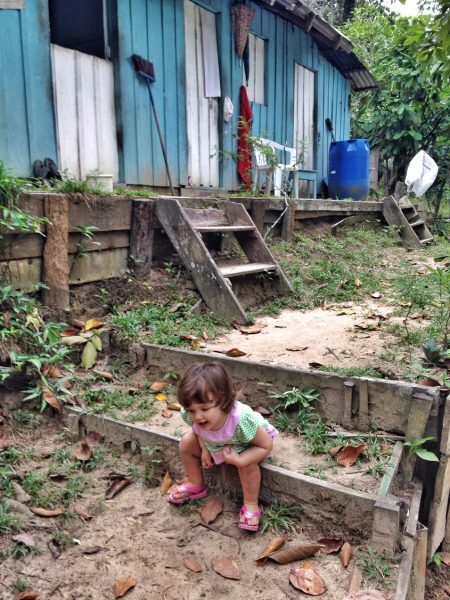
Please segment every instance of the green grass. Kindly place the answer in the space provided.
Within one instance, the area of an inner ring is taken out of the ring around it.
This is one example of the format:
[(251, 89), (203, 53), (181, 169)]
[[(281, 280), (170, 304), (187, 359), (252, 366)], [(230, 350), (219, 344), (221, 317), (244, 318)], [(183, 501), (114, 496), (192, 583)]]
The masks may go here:
[(9, 505), (7, 501), (2, 505), (0, 505), (0, 535), (4, 535), (19, 532), (22, 525), (22, 520), (20, 517), (13, 514), (9, 511)]
[(297, 505), (282, 505), (276, 499), (272, 504), (265, 508), (264, 508), (261, 519), (261, 534), (268, 530), (272, 531), (276, 534), (280, 534), (284, 531), (294, 531), (294, 521), (299, 518), (301, 507)]
[(390, 587), (392, 575), (392, 567), (387, 557), (382, 554), (375, 551), (371, 546), (367, 546), (366, 548), (358, 553), (358, 563), (362, 571), (364, 578), (383, 587)]

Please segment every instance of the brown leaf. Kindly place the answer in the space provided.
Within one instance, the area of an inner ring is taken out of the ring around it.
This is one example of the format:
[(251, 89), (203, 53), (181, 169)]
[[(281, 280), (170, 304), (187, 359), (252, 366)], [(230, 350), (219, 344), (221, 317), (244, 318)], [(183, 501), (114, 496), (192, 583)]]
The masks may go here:
[(61, 331), (61, 337), (69, 337), (74, 336), (79, 334), (79, 329), (77, 328), (68, 328), (66, 329)]
[(202, 337), (204, 341), (208, 341), (209, 340), (209, 336), (207, 332), (205, 331), (202, 332)]
[(226, 356), (235, 357), (239, 357), (244, 356), (247, 354), (237, 348), (232, 348), (224, 353)]
[(284, 549), (273, 553), (267, 557), (280, 564), (287, 564), (296, 560), (300, 560), (306, 558), (315, 554), (321, 549), (320, 545), (316, 544), (309, 545), (302, 545)]
[(69, 322), (71, 325), (79, 329), (83, 328), (85, 324), (85, 321), (78, 319), (74, 318), (69, 321)]
[(116, 495), (127, 486), (132, 483), (132, 479), (129, 477), (125, 477), (122, 479), (115, 479), (111, 485), (108, 488), (105, 494), (105, 498), (108, 500), (112, 499)]
[(170, 410), (164, 409), (163, 411), (162, 409), (161, 415), (165, 418), (172, 418), (173, 414)]
[(322, 538), (318, 540), (318, 544), (322, 547), (320, 549), (323, 554), (330, 554), (336, 552), (340, 550), (343, 544), (343, 540), (334, 538)]
[(92, 518), (92, 515), (87, 512), (87, 510), (81, 505), (77, 504), (73, 506), (75, 512), (83, 519), (87, 520)]
[(50, 390), (46, 387), (42, 387), (42, 392), (44, 401), (48, 404), (54, 408), (59, 411), (61, 410), (61, 405), (59, 401), (55, 396), (51, 390)]
[(265, 564), (269, 555), (273, 553), (283, 546), (286, 541), (286, 536), (280, 536), (271, 540), (270, 542), (264, 549), (259, 556), (255, 561), (258, 566), (261, 566)]
[(94, 554), (104, 550), (106, 548), (96, 545), (94, 545), (81, 550), (82, 553), (85, 554)]
[(438, 380), (431, 377), (425, 377), (427, 378), (422, 378), (417, 381), (418, 384), (430, 387), (434, 387), (442, 385), (441, 384)]
[(83, 329), (83, 332), (87, 332), (93, 329), (97, 329), (105, 325), (106, 324), (102, 321), (95, 319), (90, 319), (85, 322)]
[(270, 409), (262, 406), (258, 406), (252, 410), (262, 415), (263, 416), (269, 416), (273, 414), (273, 411)]
[(150, 387), (150, 389), (156, 392), (160, 392), (164, 390), (170, 383), (167, 381), (155, 381)]
[(12, 537), (12, 540), (21, 543), (25, 545), (25, 546), (32, 547), (36, 546), (36, 543), (34, 539), (31, 535), (24, 533), (23, 534), (19, 534)]
[(114, 376), (109, 372), (92, 369), (91, 372), (92, 374), (96, 375), (96, 376), (107, 380), (112, 381), (114, 380)]
[(170, 475), (169, 472), (166, 472), (160, 486), (160, 494), (163, 495), (167, 494), (167, 493), (169, 489), (172, 485), (173, 484), (173, 480)]
[(136, 586), (137, 580), (130, 576), (125, 577), (121, 577), (116, 580), (113, 586), (114, 597), (117, 598), (123, 597), (128, 591)]
[(212, 561), (212, 565), (215, 572), (221, 575), (226, 578), (239, 580), (241, 578), (240, 569), (237, 563), (234, 559), (217, 558)]
[(196, 341), (200, 339), (197, 336), (189, 334), (185, 335), (179, 335), (180, 339), (188, 341)]
[(83, 442), (85, 443), (92, 448), (93, 447), (95, 447), (98, 443), (103, 441), (104, 440), (104, 436), (103, 436), (97, 432), (93, 431), (92, 431), (88, 433), (88, 435), (84, 438)]
[(343, 446), (336, 446), (338, 447), (334, 447), (328, 450), (329, 455), (332, 457), (333, 457), (340, 452)]
[(55, 560), (59, 558), (62, 552), (61, 544), (55, 539), (53, 538), (47, 542), (47, 545), (52, 555)]
[(240, 325), (239, 329), (242, 334), (250, 335), (260, 333), (261, 331), (265, 326), (266, 325), (260, 324), (255, 324), (249, 327), (241, 326)]
[(354, 464), (358, 457), (363, 451), (367, 449), (367, 445), (360, 445), (356, 446), (346, 445), (340, 452), (337, 457), (337, 463), (345, 467), (349, 467)]
[(167, 408), (173, 411), (181, 411), (182, 407), (178, 402), (169, 402), (171, 403), (167, 403)]
[(6, 448), (10, 447), (11, 443), (10, 439), (9, 438), (5, 432), (0, 432), (0, 450), (6, 449)]
[(389, 370), (384, 369), (381, 367), (376, 367), (374, 370), (378, 372), (384, 377), (388, 379), (395, 380), (399, 380), (399, 377), (393, 372)]
[(204, 523), (208, 524), (214, 521), (217, 517), (223, 510), (223, 505), (222, 500), (218, 497), (209, 497), (206, 501), (200, 512), (202, 519)]
[(298, 352), (304, 351), (309, 348), (306, 346), (288, 346), (290, 347), (286, 347), (286, 349), (287, 351)]
[(58, 378), (63, 376), (62, 372), (56, 367), (53, 365), (49, 365), (47, 371), (47, 376), (50, 378), (54, 378), (52, 379)]
[(38, 593), (31, 591), (24, 591), (14, 596), (13, 600), (35, 600), (39, 597)]
[(324, 593), (327, 589), (324, 581), (312, 568), (299, 568), (291, 571), (289, 578), (291, 583), (295, 588), (300, 590), (307, 594), (316, 596)]
[(54, 517), (62, 515), (65, 512), (63, 508), (45, 509), (46, 508), (35, 507), (31, 507), (30, 510), (35, 514), (42, 517)]
[(351, 545), (347, 542), (345, 542), (342, 547), (340, 553), (340, 558), (341, 562), (344, 567), (347, 567), (351, 560), (353, 554), (353, 550)]
[(321, 363), (317, 362), (314, 362), (314, 361), (309, 363), (309, 366), (314, 369), (319, 369), (325, 366)]
[(92, 449), (89, 444), (83, 441), (78, 443), (75, 449), (73, 454), (73, 458), (84, 462), (89, 460), (91, 458), (92, 454)]
[(200, 563), (192, 559), (187, 558), (183, 560), (183, 564), (186, 568), (196, 573), (198, 573), (202, 571), (202, 567)]

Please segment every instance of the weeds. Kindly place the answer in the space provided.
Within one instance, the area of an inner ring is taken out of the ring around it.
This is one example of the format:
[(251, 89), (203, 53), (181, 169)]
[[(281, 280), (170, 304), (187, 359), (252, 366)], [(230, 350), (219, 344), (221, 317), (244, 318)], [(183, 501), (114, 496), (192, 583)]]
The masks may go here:
[(358, 556), (359, 560), (359, 565), (363, 573), (364, 577), (371, 581), (375, 581), (383, 587), (388, 587), (390, 584), (390, 579), (392, 575), (392, 569), (389, 560), (382, 554), (376, 552), (371, 546), (367, 546), (365, 550), (360, 551)]
[(20, 517), (10, 513), (9, 508), (10, 505), (7, 500), (3, 505), (0, 505), (0, 535), (5, 535), (13, 533), (20, 531), (22, 524), (22, 520)]
[(261, 519), (261, 533), (263, 533), (267, 530), (271, 530), (275, 533), (278, 534), (284, 531), (295, 531), (293, 521), (299, 518), (301, 507), (297, 505), (282, 505), (276, 500), (263, 511)]
[(439, 462), (439, 459), (436, 454), (428, 450), (423, 447), (427, 442), (435, 439), (434, 436), (426, 436), (426, 437), (413, 441), (408, 441), (404, 442), (404, 446), (408, 449), (410, 455), (415, 455), (423, 460), (433, 462)]

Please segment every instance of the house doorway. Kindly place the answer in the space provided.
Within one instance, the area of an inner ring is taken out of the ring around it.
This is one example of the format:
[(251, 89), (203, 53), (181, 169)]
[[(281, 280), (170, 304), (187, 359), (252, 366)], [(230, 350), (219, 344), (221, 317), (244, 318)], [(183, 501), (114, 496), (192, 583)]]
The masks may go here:
[(297, 63), (296, 62), (295, 67), (294, 117), (294, 134), (293, 145), (297, 150), (297, 155), (301, 168), (307, 170), (314, 170), (315, 133), (315, 124), (314, 120), (315, 108), (315, 72)]
[(219, 187), (219, 101), (221, 93), (216, 27), (216, 15), (212, 12), (200, 7), (190, 0), (184, 1), (185, 18), (186, 78), (186, 103), (188, 154), (188, 179), (186, 183), (188, 187), (204, 186), (213, 187)]

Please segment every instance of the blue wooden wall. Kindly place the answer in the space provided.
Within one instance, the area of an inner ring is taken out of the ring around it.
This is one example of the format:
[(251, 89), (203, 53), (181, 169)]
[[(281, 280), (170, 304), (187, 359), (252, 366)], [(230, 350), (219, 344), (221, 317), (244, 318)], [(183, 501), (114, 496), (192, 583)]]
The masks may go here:
[[(119, 60), (118, 97), (122, 122), (118, 125), (123, 133), (122, 176), (128, 184), (167, 185), (162, 154), (154, 125), (145, 84), (138, 79), (129, 60), (130, 54), (137, 53), (153, 62), (157, 80), (152, 87), (165, 138), (174, 185), (186, 185), (187, 169), (187, 155), (184, 62), (184, 19), (183, 0), (119, 0), (118, 5), (119, 45)], [(293, 145), (294, 75), (295, 61), (316, 72), (316, 166), (320, 182), (327, 172), (330, 135), (325, 126), (325, 117), (332, 119), (337, 140), (349, 138), (350, 125), (349, 101), (350, 83), (319, 53), (311, 36), (279, 17), (253, 4), (256, 11), (250, 30), (267, 41), (266, 84), (266, 105), (253, 104), (254, 117), (253, 134), (263, 134), (278, 142)], [(229, 96), (233, 101), (235, 112), (231, 124), (220, 120), (222, 149), (225, 156), (237, 150), (235, 136), (239, 112), (239, 89), (242, 83), (242, 69), (236, 56), (232, 32), (230, 9), (233, 0), (196, 0), (198, 5), (216, 12), (222, 88), (222, 97)], [(221, 173), (221, 185), (227, 189), (237, 189), (239, 184), (233, 159), (223, 159)]]
[(32, 164), (35, 160), (50, 157), (56, 160), (56, 139), (52, 85), (47, 0), (28, 0), (23, 10), (0, 9), (0, 159), (12, 175), (30, 176), (32, 172)]

